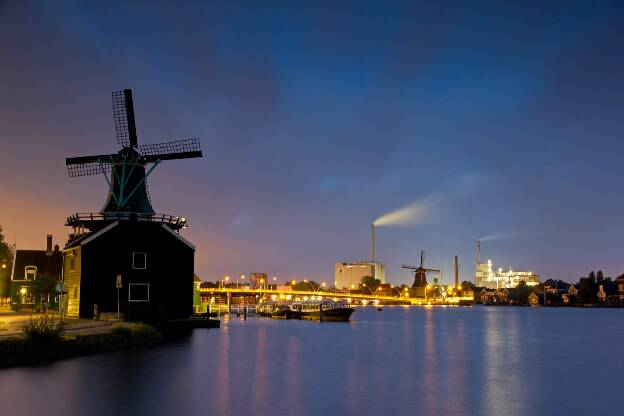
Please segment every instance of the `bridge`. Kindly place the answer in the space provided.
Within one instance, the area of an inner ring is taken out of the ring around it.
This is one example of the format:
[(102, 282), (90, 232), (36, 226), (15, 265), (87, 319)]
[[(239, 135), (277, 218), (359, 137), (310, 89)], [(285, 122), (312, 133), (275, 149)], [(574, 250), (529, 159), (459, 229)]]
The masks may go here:
[(220, 288), (200, 288), (200, 297), (226, 297), (228, 305), (232, 297), (244, 297), (253, 296), (259, 299), (266, 299), (275, 300), (282, 299), (287, 300), (346, 299), (349, 303), (366, 304), (379, 304), (383, 305), (392, 304), (405, 304), (417, 306), (442, 305), (456, 306), (462, 304), (470, 304), (473, 300), (473, 296), (451, 296), (431, 298), (410, 298), (405, 295), (397, 296), (378, 295), (373, 292), (369, 293), (359, 293), (339, 291), (329, 291), (279, 290), (263, 288), (244, 288), (224, 287)]

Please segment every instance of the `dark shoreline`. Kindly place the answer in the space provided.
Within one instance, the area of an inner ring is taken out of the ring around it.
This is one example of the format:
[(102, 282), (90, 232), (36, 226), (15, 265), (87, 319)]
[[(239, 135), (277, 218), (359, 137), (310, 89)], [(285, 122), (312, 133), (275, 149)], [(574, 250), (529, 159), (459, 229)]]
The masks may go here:
[(162, 333), (154, 327), (142, 326), (143, 327), (121, 332), (123, 333), (113, 332), (102, 334), (88, 334), (62, 338), (56, 341), (44, 342), (39, 342), (22, 338), (11, 338), (0, 341), (0, 369), (13, 367), (39, 364), (64, 359), (106, 352), (131, 349), (137, 349), (151, 347), (162, 343), (165, 339)]
[(108, 333), (74, 335), (61, 337), (55, 340), (39, 341), (22, 337), (8, 338), (0, 341), (0, 369), (21, 366), (35, 365), (70, 358), (115, 351), (149, 348), (170, 341), (191, 336), (194, 327), (213, 328), (219, 328), (219, 321), (213, 320), (208, 320), (200, 326), (192, 326), (174, 322), (156, 325), (139, 324), (133, 328), (123, 327), (115, 327)]

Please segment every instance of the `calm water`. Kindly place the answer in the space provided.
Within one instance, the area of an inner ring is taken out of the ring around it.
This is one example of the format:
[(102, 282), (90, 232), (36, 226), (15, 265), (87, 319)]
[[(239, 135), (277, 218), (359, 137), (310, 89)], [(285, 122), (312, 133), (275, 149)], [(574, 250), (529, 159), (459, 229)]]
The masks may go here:
[(588, 309), (488, 307), (422, 309), (418, 308), (386, 307), (381, 313), (371, 309), (358, 309), (352, 323), (321, 323), (250, 318), (246, 321), (235, 319), (223, 322), (221, 330), (197, 330), (191, 339), (146, 351), (115, 353), (79, 358), (31, 368), (0, 370), (0, 415), (15, 415), (358, 415), (379, 413), (389, 415), (438, 414), (461, 415), (465, 414), (514, 415), (545, 414), (624, 414), (624, 358), (624, 310)]

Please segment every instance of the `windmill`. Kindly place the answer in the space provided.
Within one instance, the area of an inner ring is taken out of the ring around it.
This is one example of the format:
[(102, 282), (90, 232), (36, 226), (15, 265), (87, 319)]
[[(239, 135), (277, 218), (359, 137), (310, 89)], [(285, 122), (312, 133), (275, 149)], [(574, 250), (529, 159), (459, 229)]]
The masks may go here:
[(152, 207), (146, 182), (147, 178), (160, 163), (165, 160), (183, 159), (201, 157), (200, 142), (197, 138), (142, 145), (138, 144), (133, 104), (132, 91), (128, 89), (112, 92), (113, 113), (117, 143), (123, 147), (116, 153), (66, 158), (66, 163), (70, 177), (75, 177), (102, 174), (106, 179), (109, 189), (107, 200), (101, 211), (96, 214), (75, 214), (67, 219), (67, 225), (75, 228), (85, 228), (92, 230), (100, 227), (103, 222), (120, 219), (163, 222), (178, 230), (187, 224), (184, 218), (156, 214)]
[(424, 251), (421, 251), (420, 262), (420, 266), (403, 265), (402, 268), (412, 270), (414, 274), (414, 282), (412, 287), (417, 289), (426, 288), (427, 284), (427, 274), (430, 272), (440, 273), (439, 269), (424, 268)]

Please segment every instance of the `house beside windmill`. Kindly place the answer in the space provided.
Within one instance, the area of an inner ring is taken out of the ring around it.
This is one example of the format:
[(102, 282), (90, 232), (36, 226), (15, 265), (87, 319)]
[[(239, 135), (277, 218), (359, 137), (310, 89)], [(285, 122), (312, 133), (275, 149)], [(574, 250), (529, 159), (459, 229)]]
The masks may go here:
[(186, 318), (193, 314), (194, 276), (194, 259), (195, 247), (179, 233), (187, 225), (186, 218), (156, 213), (152, 207), (145, 178), (164, 160), (202, 157), (198, 138), (138, 146), (131, 90), (113, 92), (113, 110), (118, 143), (123, 147), (120, 151), (113, 154), (68, 158), (66, 162), (70, 176), (81, 176), (101, 174), (105, 177), (109, 187), (108, 197), (104, 206), (98, 213), (76, 213), (67, 219), (66, 225), (72, 227), (72, 232), (63, 252), (63, 268), (65, 289), (64, 308), (68, 316), (95, 319), (120, 316), (129, 320), (157, 320)]
[(47, 245), (46, 250), (16, 249), (11, 276), (11, 309), (17, 311), (43, 311), (48, 308), (57, 308), (57, 297), (54, 288), (55, 284), (61, 280), (62, 262), (62, 255), (58, 245), (52, 246), (52, 235), (47, 235)]

